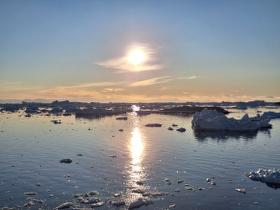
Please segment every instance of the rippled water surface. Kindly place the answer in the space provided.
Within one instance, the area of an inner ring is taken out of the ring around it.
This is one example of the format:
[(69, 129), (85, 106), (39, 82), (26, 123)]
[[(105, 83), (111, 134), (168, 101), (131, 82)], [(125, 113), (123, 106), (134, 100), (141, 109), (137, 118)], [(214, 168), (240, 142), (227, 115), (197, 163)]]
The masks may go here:
[[(51, 209), (66, 201), (72, 201), (74, 193), (84, 193), (96, 189), (106, 204), (98, 209), (115, 209), (107, 203), (112, 198), (112, 193), (120, 193), (127, 205), (135, 199), (143, 195), (132, 192), (137, 188), (148, 192), (161, 191), (169, 194), (155, 198), (153, 203), (140, 209), (166, 209), (171, 204), (176, 204), (176, 209), (280, 209), (280, 190), (269, 187), (263, 183), (252, 181), (245, 176), (247, 172), (261, 168), (280, 168), (280, 120), (272, 120), (273, 129), (266, 131), (255, 133), (237, 134), (221, 132), (217, 133), (194, 133), (191, 127), (191, 117), (184, 117), (161, 115), (136, 116), (132, 114), (128, 114), (128, 120), (116, 120), (116, 116), (93, 120), (77, 119), (73, 116), (65, 117), (56, 117), (62, 120), (62, 124), (54, 124), (50, 121), (55, 117), (37, 116), (28, 118), (14, 114), (1, 114), (0, 115), (0, 207), (6, 206), (10, 207), (23, 206), (27, 196), (23, 193), (31, 191), (38, 193), (36, 197), (45, 201), (44, 209)], [(184, 133), (167, 130), (174, 123), (188, 130)], [(164, 126), (158, 128), (149, 128), (144, 125), (148, 123), (160, 123)], [(70, 158), (74, 161), (70, 164), (59, 163), (62, 158)], [(206, 182), (206, 178), (214, 178), (216, 185), (210, 185)], [(238, 187), (247, 189), (245, 194), (234, 191)], [(185, 185), (189, 185), (195, 190), (188, 190)], [(183, 179), (183, 183), (176, 182)], [(167, 178), (170, 182), (163, 181)], [(33, 207), (38, 210), (38, 205)]]

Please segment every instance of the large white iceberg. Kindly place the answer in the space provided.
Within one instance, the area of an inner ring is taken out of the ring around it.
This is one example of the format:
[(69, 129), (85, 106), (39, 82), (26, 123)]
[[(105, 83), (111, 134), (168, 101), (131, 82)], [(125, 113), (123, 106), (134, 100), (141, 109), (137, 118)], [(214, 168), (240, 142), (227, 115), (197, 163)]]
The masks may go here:
[(248, 174), (248, 177), (253, 180), (263, 182), (267, 184), (275, 187), (278, 186), (280, 187), (280, 170), (278, 169), (258, 169), (257, 171), (253, 171)]
[(271, 124), (269, 123), (270, 119), (270, 118), (265, 117), (258, 115), (255, 117), (249, 117), (247, 113), (240, 119), (229, 118), (224, 114), (220, 112), (218, 112), (214, 110), (209, 110), (205, 109), (200, 112), (197, 112), (193, 115), (192, 126), (194, 130), (212, 130), (216, 131), (220, 130), (229, 131), (254, 131), (265, 128), (270, 128)]

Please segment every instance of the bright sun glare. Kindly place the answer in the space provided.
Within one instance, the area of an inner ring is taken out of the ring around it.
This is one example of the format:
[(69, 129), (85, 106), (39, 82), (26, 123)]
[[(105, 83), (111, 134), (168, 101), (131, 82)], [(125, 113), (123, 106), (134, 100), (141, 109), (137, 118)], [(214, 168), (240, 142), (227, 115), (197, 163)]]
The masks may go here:
[(136, 65), (135, 66), (143, 64), (147, 61), (148, 57), (146, 52), (144, 48), (142, 47), (132, 47), (128, 52), (126, 58), (127, 58), (127, 62), (132, 65)]

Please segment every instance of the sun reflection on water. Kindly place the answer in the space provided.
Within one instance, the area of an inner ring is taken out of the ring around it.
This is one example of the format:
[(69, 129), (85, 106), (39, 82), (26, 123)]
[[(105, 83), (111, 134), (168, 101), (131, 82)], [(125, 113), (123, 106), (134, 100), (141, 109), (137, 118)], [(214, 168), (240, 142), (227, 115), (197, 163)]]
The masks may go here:
[(130, 155), (130, 159), (129, 164), (127, 168), (127, 172), (128, 176), (127, 181), (127, 199), (130, 201), (142, 195), (135, 193), (133, 193), (133, 190), (138, 189), (145, 190), (149, 187), (146, 184), (146, 178), (145, 167), (143, 166), (143, 162), (145, 151), (145, 145), (143, 133), (142, 134), (141, 129), (139, 126), (139, 119), (137, 115), (132, 115), (133, 125), (131, 134), (130, 138), (128, 142), (128, 147)]
[(132, 165), (136, 166), (140, 166), (141, 165), (143, 152), (144, 146), (142, 140), (142, 136), (139, 127), (134, 127), (132, 132), (131, 133), (130, 148), (130, 152), (132, 160)]

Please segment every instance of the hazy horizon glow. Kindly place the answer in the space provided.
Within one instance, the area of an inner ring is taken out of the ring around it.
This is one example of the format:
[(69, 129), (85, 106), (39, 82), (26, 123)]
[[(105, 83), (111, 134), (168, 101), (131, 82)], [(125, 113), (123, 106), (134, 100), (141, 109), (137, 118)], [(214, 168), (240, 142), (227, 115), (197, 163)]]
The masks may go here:
[(0, 9), (0, 100), (42, 99), (47, 100), (66, 99), (74, 101), (126, 102), (189, 101), (245, 101), (258, 99), (272, 101), (280, 101), (280, 26), (280, 2), (276, 0), (263, 1), (259, 0), (216, 1), (159, 1), (154, 0), (146, 1), (86, 1), (74, 1), (70, 0), (52, 1), (31, 0), (27, 2), (19, 1), (1, 1)]

